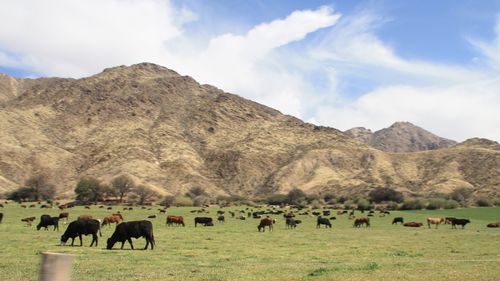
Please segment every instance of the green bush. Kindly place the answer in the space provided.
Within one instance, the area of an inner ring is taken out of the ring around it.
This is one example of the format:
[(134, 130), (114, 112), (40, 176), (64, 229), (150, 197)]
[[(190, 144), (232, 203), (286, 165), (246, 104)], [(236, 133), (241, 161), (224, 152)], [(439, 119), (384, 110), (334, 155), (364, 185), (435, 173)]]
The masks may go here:
[(175, 198), (173, 202), (173, 205), (178, 207), (193, 206), (193, 202), (192, 199), (187, 196), (175, 196)]
[(435, 210), (439, 209), (444, 208), (446, 200), (440, 198), (436, 198), (434, 199), (430, 199), (426, 207), (427, 210)]
[(491, 207), (492, 205), (491, 201), (487, 198), (483, 197), (479, 198), (476, 201), (477, 206), (482, 207)]
[(418, 199), (413, 200), (409, 199), (411, 200), (405, 200), (402, 205), (401, 204), (400, 210), (420, 210), (424, 208), (425, 206), (425, 205), (422, 201)]
[(460, 207), (460, 205), (457, 201), (450, 199), (448, 200), (446, 200), (444, 205), (444, 209), (455, 209), (459, 207)]
[(397, 202), (393, 201), (389, 201), (387, 204), (387, 207), (385, 207), (389, 210), (397, 210), (399, 208), (399, 204)]

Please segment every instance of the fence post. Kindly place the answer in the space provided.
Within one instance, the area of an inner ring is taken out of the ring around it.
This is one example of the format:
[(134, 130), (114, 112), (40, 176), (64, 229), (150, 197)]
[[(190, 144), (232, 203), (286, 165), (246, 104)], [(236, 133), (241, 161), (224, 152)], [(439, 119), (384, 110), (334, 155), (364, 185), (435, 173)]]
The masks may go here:
[(71, 281), (71, 266), (73, 259), (72, 255), (58, 253), (44, 252), (43, 251), (42, 255), (40, 271), (40, 281)]

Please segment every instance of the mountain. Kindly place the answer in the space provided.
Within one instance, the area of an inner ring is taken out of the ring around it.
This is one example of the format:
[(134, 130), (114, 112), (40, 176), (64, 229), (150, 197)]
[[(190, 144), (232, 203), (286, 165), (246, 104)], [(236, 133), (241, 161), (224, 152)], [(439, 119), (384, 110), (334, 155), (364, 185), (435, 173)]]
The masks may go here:
[(435, 135), (423, 129), (408, 122), (396, 122), (388, 128), (381, 129), (373, 133), (368, 129), (362, 127), (358, 127), (347, 130), (345, 133), (359, 141), (360, 141), (380, 150), (387, 152), (393, 152), (397, 153), (404, 152), (410, 152), (439, 149), (450, 147), (457, 143), (455, 141), (443, 138)]
[(106, 182), (119, 175), (128, 175), (136, 181), (163, 194), (183, 194), (195, 185), (213, 194), (231, 194), (255, 197), (286, 192), (297, 186), (307, 193), (335, 192), (339, 194), (365, 193), (377, 186), (390, 186), (410, 196), (452, 191), (459, 187), (467, 187), (476, 195), (497, 196), (500, 185), (500, 151), (494, 146), (478, 141), (445, 149), (412, 153), (389, 154), (359, 142), (336, 129), (312, 125), (268, 107), (223, 91), (209, 85), (201, 85), (191, 78), (154, 64), (143, 63), (128, 67), (124, 66), (111, 68), (93, 76), (80, 79), (47, 78), (35, 79), (17, 79), (3, 75), (0, 79), (0, 192), (16, 189), (31, 175), (43, 173), (57, 186), (59, 198), (71, 196), (76, 183), (80, 177), (92, 176)]

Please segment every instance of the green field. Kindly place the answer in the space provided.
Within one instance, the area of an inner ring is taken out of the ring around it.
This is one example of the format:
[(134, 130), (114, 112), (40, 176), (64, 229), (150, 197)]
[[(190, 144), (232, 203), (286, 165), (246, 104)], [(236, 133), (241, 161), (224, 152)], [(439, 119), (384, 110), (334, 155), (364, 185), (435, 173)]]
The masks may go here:
[[(11, 203), (0, 209), (5, 214), (0, 229), (2, 245), (0, 249), (0, 281), (38, 280), (40, 253), (46, 251), (68, 253), (75, 256), (72, 280), (262, 280), (500, 280), (500, 229), (486, 229), (486, 223), (500, 221), (500, 208), (481, 208), (429, 211), (396, 211), (385, 217), (372, 217), (372, 228), (355, 229), (345, 215), (337, 217), (332, 229), (315, 229), (315, 218), (307, 216), (297, 216), (304, 222), (295, 230), (287, 230), (282, 216), (273, 216), (278, 219), (273, 232), (258, 233), (256, 227), (259, 221), (251, 218), (244, 221), (230, 218), (226, 211), (226, 222), (222, 224), (216, 223), (214, 227), (194, 227), (193, 218), (198, 215), (189, 212), (195, 208), (169, 208), (168, 214), (185, 216), (186, 227), (166, 227), (164, 214), (152, 219), (157, 247), (153, 250), (130, 250), (127, 242), (124, 250), (105, 250), (105, 241), (113, 232), (114, 226), (103, 228), (98, 247), (88, 248), (92, 237), (84, 236), (84, 247), (59, 246), (60, 237), (67, 226), (60, 224), (60, 231), (37, 231), (35, 227), (41, 214), (58, 215), (59, 209), (23, 209), (17, 204)], [(473, 222), (464, 229), (452, 230), (450, 225), (440, 225), (439, 229), (411, 228), (390, 225), (394, 216), (403, 216), (406, 221), (424, 221), (428, 216), (454, 216), (469, 219)], [(90, 214), (100, 219), (120, 209), (126, 221), (144, 219), (150, 214), (158, 214), (157, 207), (147, 211), (136, 207), (133, 211), (124, 211), (119, 206), (110, 211), (93, 206), (90, 210), (79, 207), (69, 209), (71, 221), (81, 214)], [(26, 227), (19, 219), (36, 215), (36, 221), (32, 227)], [(145, 239), (132, 240), (136, 249), (145, 247)], [(211, 207), (209, 216), (216, 218), (215, 212), (220, 208)], [(246, 207), (234, 207), (223, 210), (242, 209)]]

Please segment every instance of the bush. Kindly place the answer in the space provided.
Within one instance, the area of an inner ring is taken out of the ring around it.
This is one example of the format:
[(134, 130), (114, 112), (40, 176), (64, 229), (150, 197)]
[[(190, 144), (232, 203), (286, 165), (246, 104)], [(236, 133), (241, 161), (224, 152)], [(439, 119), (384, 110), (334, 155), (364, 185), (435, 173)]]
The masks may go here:
[(175, 196), (175, 198), (173, 202), (173, 205), (179, 207), (193, 206), (193, 202), (190, 197), (184, 196)]
[(491, 201), (487, 198), (483, 197), (479, 198), (476, 201), (477, 206), (482, 207), (491, 207), (492, 205)]
[(448, 200), (446, 200), (444, 205), (444, 209), (454, 209), (460, 207), (460, 205), (457, 201), (450, 199)]
[(377, 188), (369, 192), (369, 197), (372, 202), (379, 203), (386, 201), (394, 201), (399, 203), (404, 201), (404, 197), (402, 193), (390, 188), (386, 187), (384, 188)]
[(417, 199), (415, 200), (405, 200), (400, 208), (400, 210), (420, 210), (424, 208), (425, 206), (425, 205), (421, 200)]
[(496, 207), (497, 206), (500, 206), (500, 199), (496, 199), (494, 203)]
[(365, 199), (361, 198), (363, 199), (358, 199), (357, 202), (357, 209), (360, 210), (366, 210), (370, 209), (371, 205), (369, 201)]
[(398, 203), (393, 201), (389, 201), (387, 204), (386, 208), (389, 210), (397, 210), (399, 208), (399, 204)]
[(199, 195), (192, 199), (192, 203), (194, 206), (201, 207), (206, 205), (210, 203), (210, 198), (207, 196), (203, 195)]
[(444, 208), (446, 200), (437, 198), (435, 199), (431, 199), (427, 205), (426, 208), (428, 210), (434, 210)]
[(283, 194), (273, 194), (266, 198), (266, 203), (272, 205), (280, 205), (285, 203), (287, 199), (287, 196)]

